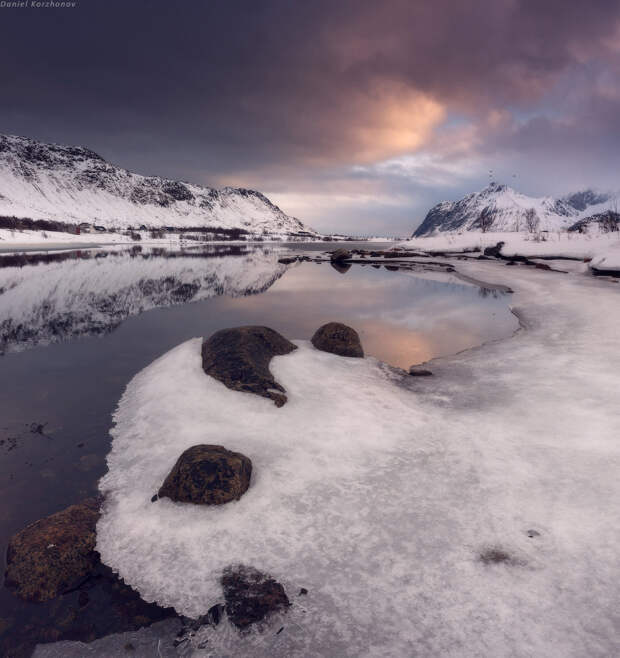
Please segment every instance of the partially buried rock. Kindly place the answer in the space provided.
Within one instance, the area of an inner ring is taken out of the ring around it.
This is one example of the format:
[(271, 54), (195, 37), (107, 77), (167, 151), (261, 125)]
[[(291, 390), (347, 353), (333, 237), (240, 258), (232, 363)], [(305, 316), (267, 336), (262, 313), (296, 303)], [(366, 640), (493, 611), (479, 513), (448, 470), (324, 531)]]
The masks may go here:
[(289, 608), (290, 602), (282, 585), (269, 576), (251, 567), (240, 565), (235, 567), (229, 567), (224, 571), (221, 581), (224, 592), (228, 619), (239, 629), (244, 629), (255, 623), (260, 622), (272, 613)]
[(5, 585), (23, 599), (30, 601), (45, 601), (53, 598), (77, 585), (92, 572), (98, 563), (99, 557), (95, 551), (96, 535), (96, 524), (99, 517), (99, 501), (93, 498), (67, 508), (32, 524), (16, 534), (10, 540), (7, 553), (7, 567), (5, 577)]
[(196, 445), (184, 451), (165, 480), (158, 493), (159, 498), (166, 497), (178, 502), (208, 505), (220, 505), (240, 498), (249, 488), (253, 464), (249, 458), (240, 453), (230, 451), (219, 445)]
[(434, 374), (430, 370), (417, 367), (418, 366), (411, 366), (409, 370), (409, 374), (412, 376), (431, 376)]
[(341, 323), (331, 322), (322, 326), (316, 331), (311, 340), (312, 343), (317, 349), (342, 356), (353, 357), (363, 357), (364, 353), (358, 333), (353, 329)]
[(493, 247), (486, 247), (483, 252), (485, 256), (490, 257), (499, 258), (502, 256), (501, 251), (506, 242), (500, 241)]
[(272, 399), (278, 408), (287, 402), (284, 388), (273, 378), (269, 369), (269, 363), (274, 356), (287, 354), (295, 350), (296, 346), (274, 330), (266, 327), (254, 326), (247, 326), (221, 330), (202, 342), (202, 366), (205, 373), (213, 377), (231, 389), (255, 394)]

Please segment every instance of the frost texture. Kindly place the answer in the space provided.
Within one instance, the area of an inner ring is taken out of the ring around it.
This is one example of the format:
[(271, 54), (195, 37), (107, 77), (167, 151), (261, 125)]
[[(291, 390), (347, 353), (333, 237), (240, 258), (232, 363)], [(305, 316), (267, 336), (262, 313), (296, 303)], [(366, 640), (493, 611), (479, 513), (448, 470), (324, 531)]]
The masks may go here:
[[(509, 339), (432, 363), (433, 379), (399, 378), (372, 359), (347, 359), (312, 349), (308, 343), (272, 361), (272, 372), (287, 390), (289, 402), (281, 409), (258, 397), (229, 390), (201, 373), (199, 339), (186, 342), (159, 359), (134, 378), (118, 406), (108, 473), (100, 484), (108, 498), (97, 530), (101, 557), (145, 597), (195, 617), (223, 598), (217, 579), (226, 565), (240, 561), (272, 574), (292, 596), (293, 608), (277, 622), (283, 633), (241, 636), (226, 625), (204, 633), (208, 646), (201, 655), (302, 656), (310, 655), (533, 656), (581, 657), (618, 655), (618, 527), (620, 418), (617, 402), (620, 305), (615, 284), (576, 275), (559, 275), (486, 263), (458, 263), (465, 274), (512, 286), (526, 330)], [(215, 510), (149, 500), (182, 450), (197, 442), (219, 443), (250, 456), (255, 466), (251, 488), (240, 501)], [(294, 597), (300, 586), (310, 590), (306, 597)]]

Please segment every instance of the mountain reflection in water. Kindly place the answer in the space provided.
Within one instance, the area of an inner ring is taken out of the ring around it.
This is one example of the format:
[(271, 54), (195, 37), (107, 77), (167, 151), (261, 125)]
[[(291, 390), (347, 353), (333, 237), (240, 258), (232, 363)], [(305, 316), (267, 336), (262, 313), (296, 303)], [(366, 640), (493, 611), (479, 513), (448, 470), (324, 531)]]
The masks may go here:
[(277, 263), (277, 254), (272, 250), (251, 249), (234, 245), (176, 252), (159, 249), (144, 250), (138, 247), (120, 251), (78, 251), (43, 254), (15, 254), (0, 257), (0, 352), (8, 352), (85, 335), (100, 335), (111, 331), (130, 316), (158, 307), (167, 307), (220, 295), (238, 296), (260, 293), (270, 287), (285, 271), (286, 267)]

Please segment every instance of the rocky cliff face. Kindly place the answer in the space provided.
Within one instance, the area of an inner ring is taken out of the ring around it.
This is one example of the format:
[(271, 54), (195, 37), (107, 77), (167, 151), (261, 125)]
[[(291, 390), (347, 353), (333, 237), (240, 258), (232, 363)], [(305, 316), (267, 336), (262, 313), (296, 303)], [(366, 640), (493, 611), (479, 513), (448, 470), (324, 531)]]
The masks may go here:
[(287, 235), (316, 234), (299, 220), (288, 216), (261, 193), (253, 190), (227, 187), (220, 190), (154, 176), (143, 176), (112, 165), (87, 148), (42, 143), (28, 138), (0, 135), (0, 216), (12, 216), (72, 223), (89, 222), (109, 228), (124, 229), (143, 225), (149, 228), (168, 226), (177, 228), (212, 227), (244, 230), (258, 234), (265, 233)]
[(505, 185), (492, 183), (481, 191), (470, 194), (457, 201), (440, 203), (433, 207), (415, 232), (413, 237), (419, 237), (447, 231), (481, 230), (480, 219), (482, 213), (488, 214), (490, 225), (486, 229), (493, 231), (527, 231), (526, 212), (530, 209), (534, 209), (538, 223), (538, 229), (552, 231), (566, 229), (581, 218), (598, 210), (605, 209), (612, 201), (612, 195), (587, 190), (557, 199), (550, 197), (531, 197), (520, 193)]

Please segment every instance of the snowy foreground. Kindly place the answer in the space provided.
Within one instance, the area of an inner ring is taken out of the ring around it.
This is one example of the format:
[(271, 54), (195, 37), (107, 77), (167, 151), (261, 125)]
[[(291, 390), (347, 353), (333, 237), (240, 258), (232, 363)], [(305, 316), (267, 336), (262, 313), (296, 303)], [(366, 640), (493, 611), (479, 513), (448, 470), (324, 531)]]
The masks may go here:
[[(434, 378), (403, 377), (373, 359), (348, 359), (318, 351), (303, 341), (295, 352), (272, 360), (272, 373), (286, 389), (289, 402), (279, 410), (269, 400), (230, 390), (201, 371), (199, 338), (178, 346), (138, 374), (129, 384), (116, 412), (108, 472), (99, 485), (107, 498), (98, 529), (98, 547), (103, 559), (148, 600), (174, 606), (179, 613), (197, 617), (223, 598), (218, 579), (225, 565), (245, 562), (271, 574), (284, 585), (294, 605), (260, 633), (238, 634), (225, 622), (216, 629), (205, 627), (192, 642), (196, 655), (307, 656), (611, 656), (620, 654), (618, 623), (620, 426), (617, 393), (620, 353), (618, 284), (582, 275), (545, 272), (522, 266), (508, 268), (493, 262), (457, 262), (458, 269), (466, 275), (512, 286), (514, 304), (525, 328), (511, 338), (431, 363)], [(254, 464), (252, 485), (241, 501), (218, 508), (197, 508), (162, 500), (149, 502), (181, 452), (195, 443), (217, 443), (250, 456)], [(302, 586), (310, 591), (306, 597), (295, 596)]]

